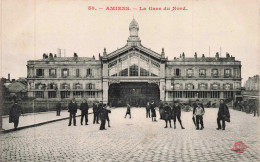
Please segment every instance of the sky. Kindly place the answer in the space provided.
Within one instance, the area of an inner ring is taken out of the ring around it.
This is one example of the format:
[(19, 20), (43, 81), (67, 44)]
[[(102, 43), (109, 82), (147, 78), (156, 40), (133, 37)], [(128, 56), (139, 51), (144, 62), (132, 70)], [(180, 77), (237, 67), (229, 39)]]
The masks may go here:
[[(260, 73), (259, 66), (260, 56), (259, 51), (260, 37), (260, 5), (259, 0), (159, 0), (81, 0), (77, 1), (73, 0), (2, 0), (1, 7), (1, 76), (7, 78), (9, 72), (12, 78), (27, 77), (27, 69), (26, 65), (28, 60), (42, 59), (42, 53), (57, 53), (57, 48), (66, 49), (66, 56), (72, 56), (75, 51), (79, 57), (91, 57), (94, 55), (97, 59), (99, 53), (103, 53), (104, 46), (108, 53), (112, 52), (125, 45), (129, 35), (129, 25), (134, 16), (139, 25), (139, 36), (143, 45), (160, 54), (163, 47), (169, 60), (179, 56), (179, 54), (184, 52), (187, 57), (193, 57), (196, 51), (199, 57), (203, 55), (212, 57), (221, 50), (221, 56), (225, 58), (226, 52), (240, 60), (242, 65), (242, 72), (243, 84), (249, 77)], [(173, 6), (182, 7), (186, 7), (186, 11), (151, 11), (148, 7), (161, 8), (168, 7), (172, 8)], [(128, 7), (132, 10), (124, 11), (118, 11), (104, 10), (109, 6), (115, 6)], [(89, 6), (94, 6), (98, 10), (89, 10)], [(140, 11), (139, 7), (148, 9)]]

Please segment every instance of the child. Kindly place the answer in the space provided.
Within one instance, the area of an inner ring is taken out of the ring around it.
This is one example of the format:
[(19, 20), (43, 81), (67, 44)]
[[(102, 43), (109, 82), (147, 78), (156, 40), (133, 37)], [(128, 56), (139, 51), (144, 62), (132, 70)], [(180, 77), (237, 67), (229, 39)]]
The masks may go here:
[(125, 119), (128, 113), (129, 114), (131, 119), (131, 108), (129, 104), (127, 104), (127, 111), (125, 115)]
[(198, 106), (195, 110), (195, 114), (194, 114), (196, 117), (196, 121), (197, 129), (195, 130), (199, 130), (199, 124), (201, 124), (201, 129), (200, 129), (201, 131), (204, 127), (203, 126), (203, 118), (202, 118), (205, 112), (204, 111), (201, 104), (198, 104)]

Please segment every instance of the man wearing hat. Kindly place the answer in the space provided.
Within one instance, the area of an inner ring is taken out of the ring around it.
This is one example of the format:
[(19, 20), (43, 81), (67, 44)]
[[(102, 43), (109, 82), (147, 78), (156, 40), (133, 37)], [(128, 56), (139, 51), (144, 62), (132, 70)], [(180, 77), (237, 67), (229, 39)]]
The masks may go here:
[(93, 104), (93, 112), (94, 116), (93, 120), (93, 124), (97, 123), (98, 125), (99, 123), (98, 110), (98, 103), (96, 100)]
[(87, 102), (85, 98), (84, 100), (81, 104), (80, 106), (81, 114), (81, 125), (83, 125), (83, 122), (85, 116), (85, 125), (88, 125), (88, 113), (89, 107)]
[[(229, 110), (227, 105), (225, 104), (223, 99), (221, 99), (220, 102), (217, 121), (218, 128), (215, 129), (220, 130), (222, 127), (222, 130), (225, 130), (225, 121), (230, 122), (230, 115)], [(222, 119), (222, 126), (221, 128), (221, 124), (220, 122)]]
[(23, 112), (21, 106), (19, 105), (18, 104), (17, 100), (15, 100), (13, 105), (10, 110), (9, 119), (9, 123), (13, 123), (12, 122), (14, 123), (14, 129), (16, 130), (18, 126), (19, 122), (19, 118), (22, 113), (23, 115)]
[(73, 123), (75, 127), (76, 125), (76, 118), (77, 108), (77, 104), (75, 100), (75, 99), (74, 97), (70, 103), (69, 103), (68, 107), (68, 111), (70, 114), (69, 125), (67, 126), (71, 126), (72, 119), (73, 117)]

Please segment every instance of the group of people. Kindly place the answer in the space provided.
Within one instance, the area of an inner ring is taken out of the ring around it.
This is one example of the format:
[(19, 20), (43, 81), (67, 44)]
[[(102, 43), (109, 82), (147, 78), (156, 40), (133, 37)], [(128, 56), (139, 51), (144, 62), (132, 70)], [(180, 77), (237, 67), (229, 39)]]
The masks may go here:
[(236, 101), (234, 104), (234, 109), (244, 112), (248, 113), (252, 114), (251, 113), (255, 116), (253, 117), (259, 116), (259, 99), (250, 99), (248, 100), (240, 101)]
[[(94, 102), (93, 105), (93, 115), (94, 113), (93, 124), (99, 124), (100, 124), (100, 131), (101, 130), (105, 130), (106, 121), (108, 121), (108, 127), (110, 127), (110, 122), (108, 113), (111, 113), (111, 110), (107, 104), (103, 104), (103, 102), (101, 101), (99, 102)], [(67, 126), (71, 126), (72, 122), (72, 118), (73, 120), (73, 125), (76, 126), (76, 121), (77, 105), (77, 104), (74, 97), (70, 103), (69, 102), (68, 109), (69, 114), (70, 112), (69, 125)], [(86, 100), (85, 100), (80, 104), (81, 116), (81, 120), (80, 118), (81, 124), (82, 125), (83, 125), (83, 121), (85, 117), (85, 125), (88, 125), (88, 112), (89, 108), (88, 104)], [(100, 119), (101, 123), (101, 124), (99, 122)]]

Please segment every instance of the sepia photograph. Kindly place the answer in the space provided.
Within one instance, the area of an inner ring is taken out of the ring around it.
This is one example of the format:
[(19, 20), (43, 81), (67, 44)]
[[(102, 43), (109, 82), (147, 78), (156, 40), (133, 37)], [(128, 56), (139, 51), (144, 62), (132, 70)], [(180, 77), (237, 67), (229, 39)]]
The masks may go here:
[(92, 161), (101, 162), (158, 161), (187, 162), (196, 161), (260, 162), (259, 120), (260, 56), (260, 0), (84, 0), (1, 0), (1, 46), (0, 126), (0, 161), (7, 162), (20, 161), (24, 162), (63, 161)]

